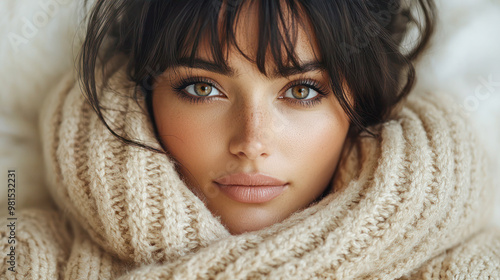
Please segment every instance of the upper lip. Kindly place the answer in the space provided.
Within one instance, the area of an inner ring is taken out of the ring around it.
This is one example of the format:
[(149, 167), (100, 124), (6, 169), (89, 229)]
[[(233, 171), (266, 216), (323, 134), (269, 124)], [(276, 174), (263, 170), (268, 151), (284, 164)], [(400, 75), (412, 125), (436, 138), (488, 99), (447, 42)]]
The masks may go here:
[(259, 173), (234, 173), (236, 174), (231, 174), (223, 176), (213, 181), (219, 184), (223, 185), (254, 186), (278, 186), (285, 185), (286, 182), (276, 178)]

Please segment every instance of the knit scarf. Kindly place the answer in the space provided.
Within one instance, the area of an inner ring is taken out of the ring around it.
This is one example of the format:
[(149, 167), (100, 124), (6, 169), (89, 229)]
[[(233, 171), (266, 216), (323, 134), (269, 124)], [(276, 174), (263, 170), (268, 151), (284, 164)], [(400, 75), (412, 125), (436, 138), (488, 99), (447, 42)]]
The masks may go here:
[[(174, 163), (167, 155), (124, 144), (111, 134), (99, 119), (83, 96), (79, 85), (71, 75), (45, 103), (41, 121), (48, 184), (63, 220), (69, 221), (66, 228), (59, 224), (58, 231), (68, 230), (72, 244), (53, 267), (57, 277), (68, 279), (238, 279), (353, 279), (437, 278), (448, 275), (500, 275), (500, 234), (495, 230), (485, 230), (492, 204), (491, 187), (481, 153), (465, 119), (447, 97), (428, 93), (413, 93), (393, 115), (391, 120), (372, 128), (379, 137), (359, 137), (341, 159), (331, 192), (320, 201), (263, 230), (232, 236), (221, 223), (187, 187), (176, 171)], [(121, 67), (111, 77), (107, 87), (99, 92), (106, 120), (117, 133), (159, 149), (144, 102), (134, 97), (136, 88), (129, 80)], [(472, 262), (476, 255), (490, 257), (482, 265)]]

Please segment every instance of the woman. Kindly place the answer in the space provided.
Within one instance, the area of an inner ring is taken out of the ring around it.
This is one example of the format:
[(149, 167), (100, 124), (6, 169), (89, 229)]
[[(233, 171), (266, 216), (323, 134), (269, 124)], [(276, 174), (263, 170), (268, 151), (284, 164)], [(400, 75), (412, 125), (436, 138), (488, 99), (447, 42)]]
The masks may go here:
[[(283, 278), (288, 279), (429, 278), (498, 276), (500, 241), (499, 230), (486, 230), (489, 186), (480, 154), (461, 114), (442, 97), (424, 93), (409, 95), (415, 78), (412, 63), (424, 49), (434, 26), (434, 4), (423, 0), (409, 7), (398, 1), (97, 1), (90, 16), (81, 59), (81, 89), (70, 76), (46, 102), (41, 120), (49, 184), (59, 210), (51, 212), (26, 211), (20, 217), (25, 223), (18, 240), (20, 250), (17, 271), (5, 274), (38, 278), (211, 279)], [(414, 21), (421, 25), (421, 38), (411, 51), (401, 50), (403, 37)], [(414, 7), (421, 10), (424, 17), (417, 22), (411, 12)]]

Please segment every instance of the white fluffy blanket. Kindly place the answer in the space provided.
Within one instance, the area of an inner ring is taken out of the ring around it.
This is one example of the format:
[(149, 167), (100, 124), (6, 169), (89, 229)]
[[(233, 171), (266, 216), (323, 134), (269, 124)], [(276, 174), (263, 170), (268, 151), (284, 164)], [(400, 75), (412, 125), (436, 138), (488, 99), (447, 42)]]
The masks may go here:
[[(13, 169), (17, 172), (16, 191), (17, 208), (38, 207), (45, 208), (50, 206), (50, 199), (44, 183), (37, 118), (41, 102), (45, 96), (56, 84), (63, 73), (74, 70), (73, 61), (82, 37), (76, 35), (81, 28), (82, 14), (81, 1), (67, 0), (6, 0), (0, 2), (0, 76), (0, 155), (0, 208), (5, 212), (7, 201), (7, 170)], [(493, 174), (500, 175), (500, 34), (498, 30), (500, 23), (500, 1), (486, 0), (438, 0), (440, 22), (431, 47), (418, 66), (418, 79), (417, 90), (428, 90), (454, 93), (456, 100), (468, 114), (491, 157)], [(500, 226), (500, 190), (497, 190), (497, 205), (494, 222)]]

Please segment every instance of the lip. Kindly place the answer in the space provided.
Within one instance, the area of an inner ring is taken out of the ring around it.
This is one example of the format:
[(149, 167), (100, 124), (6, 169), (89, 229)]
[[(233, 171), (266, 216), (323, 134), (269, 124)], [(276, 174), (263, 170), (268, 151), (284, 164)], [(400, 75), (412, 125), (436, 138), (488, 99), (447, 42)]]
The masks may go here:
[(264, 203), (272, 200), (280, 195), (287, 188), (288, 183), (279, 179), (259, 173), (237, 173), (224, 176), (214, 180), (215, 185), (224, 193), (233, 200), (244, 203)]

